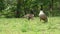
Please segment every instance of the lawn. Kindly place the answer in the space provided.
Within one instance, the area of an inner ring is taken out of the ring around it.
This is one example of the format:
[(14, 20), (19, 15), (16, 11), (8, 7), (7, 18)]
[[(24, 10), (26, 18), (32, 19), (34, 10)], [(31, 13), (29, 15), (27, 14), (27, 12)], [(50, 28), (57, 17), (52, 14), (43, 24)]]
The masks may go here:
[(40, 21), (38, 17), (35, 17), (34, 20), (28, 20), (24, 18), (0, 18), (0, 34), (60, 34), (60, 17), (50, 17), (48, 18), (48, 22), (47, 23), (43, 23), (43, 21)]

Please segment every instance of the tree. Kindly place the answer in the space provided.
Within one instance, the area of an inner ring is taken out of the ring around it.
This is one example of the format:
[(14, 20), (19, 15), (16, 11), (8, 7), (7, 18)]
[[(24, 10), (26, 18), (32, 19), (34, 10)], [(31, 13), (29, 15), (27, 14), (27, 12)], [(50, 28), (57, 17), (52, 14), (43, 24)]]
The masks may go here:
[(4, 10), (5, 7), (4, 0), (0, 0), (0, 11)]

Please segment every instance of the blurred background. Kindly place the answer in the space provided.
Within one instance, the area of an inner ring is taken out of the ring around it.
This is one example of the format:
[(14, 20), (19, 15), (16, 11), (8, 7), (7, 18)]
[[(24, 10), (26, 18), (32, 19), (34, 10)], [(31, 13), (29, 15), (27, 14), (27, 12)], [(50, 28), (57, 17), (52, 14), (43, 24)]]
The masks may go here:
[(31, 12), (32, 10), (34, 13), (35, 17), (37, 17), (39, 13), (41, 7), (39, 6), (42, 5), (43, 5), (43, 9), (47, 16), (52, 16), (52, 17), (56, 16), (60, 16), (60, 0), (0, 0), (0, 17), (3, 18), (16, 18), (17, 16), (17, 18), (21, 17), (26, 14)]

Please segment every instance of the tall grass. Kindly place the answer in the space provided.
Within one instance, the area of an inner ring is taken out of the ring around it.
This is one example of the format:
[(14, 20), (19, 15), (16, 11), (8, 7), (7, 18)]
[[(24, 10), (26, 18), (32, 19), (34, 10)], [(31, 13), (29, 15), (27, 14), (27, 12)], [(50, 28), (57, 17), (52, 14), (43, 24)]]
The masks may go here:
[(38, 17), (35, 17), (34, 20), (28, 20), (24, 18), (1, 18), (0, 21), (0, 34), (60, 34), (60, 17), (50, 17), (48, 18), (48, 22), (47, 23), (43, 23), (43, 21), (40, 21)]

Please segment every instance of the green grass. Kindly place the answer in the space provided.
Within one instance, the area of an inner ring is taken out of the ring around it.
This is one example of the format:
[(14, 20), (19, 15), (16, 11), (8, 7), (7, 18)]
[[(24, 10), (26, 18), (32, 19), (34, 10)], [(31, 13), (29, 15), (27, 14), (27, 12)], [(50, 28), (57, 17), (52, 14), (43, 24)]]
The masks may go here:
[(30, 20), (30, 21), (24, 18), (0, 18), (0, 34), (60, 34), (60, 17), (50, 17), (48, 18), (48, 22), (47, 23), (43, 23), (43, 21), (40, 21), (38, 17), (34, 18), (34, 20)]

